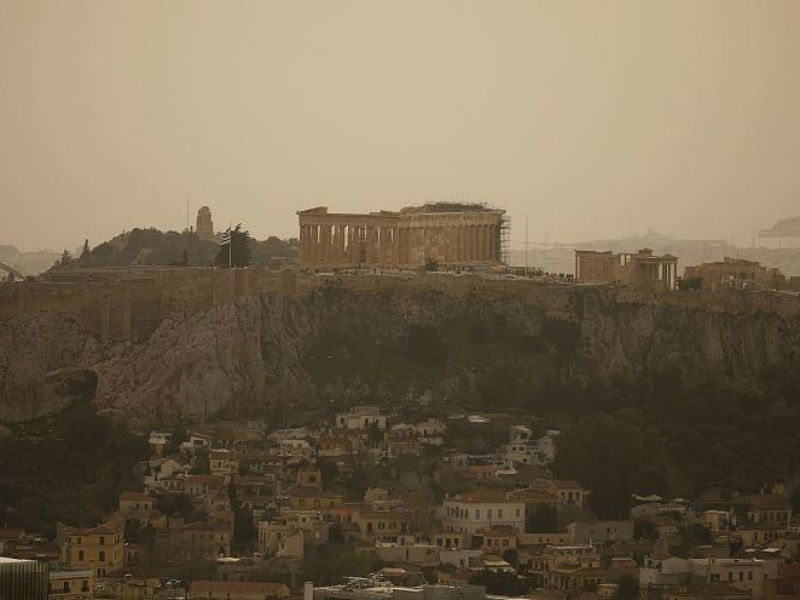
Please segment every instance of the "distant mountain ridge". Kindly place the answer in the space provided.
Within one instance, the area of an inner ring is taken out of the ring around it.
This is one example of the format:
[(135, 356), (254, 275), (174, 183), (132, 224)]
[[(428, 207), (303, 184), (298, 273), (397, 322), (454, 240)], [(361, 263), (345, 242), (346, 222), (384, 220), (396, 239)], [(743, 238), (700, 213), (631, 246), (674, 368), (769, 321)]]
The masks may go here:
[[(652, 231), (642, 235), (616, 239), (597, 240), (559, 245), (531, 245), (528, 250), (527, 265), (551, 272), (574, 273), (574, 249), (620, 252), (635, 252), (643, 248), (650, 248), (657, 254), (673, 254), (679, 258), (679, 273), (682, 274), (684, 267), (707, 262), (720, 261), (726, 256), (756, 261), (766, 266), (779, 268), (787, 276), (800, 275), (800, 249), (775, 249), (735, 246), (724, 240), (687, 240), (674, 238)], [(512, 254), (512, 262), (516, 265), (525, 264), (525, 250), (515, 250)]]
[[(29, 252), (23, 252), (12, 245), (0, 245), (0, 261), (28, 276), (35, 276), (49, 269), (60, 256), (58, 252), (47, 250), (41, 250)], [(0, 272), (0, 277), (4, 274)]]

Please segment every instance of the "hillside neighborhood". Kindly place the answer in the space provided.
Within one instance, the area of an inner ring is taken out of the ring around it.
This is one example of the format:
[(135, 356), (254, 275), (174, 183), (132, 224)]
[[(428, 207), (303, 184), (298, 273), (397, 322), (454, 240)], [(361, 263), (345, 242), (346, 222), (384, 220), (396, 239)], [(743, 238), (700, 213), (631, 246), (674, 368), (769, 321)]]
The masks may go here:
[(314, 426), (275, 429), (260, 421), (219, 422), (147, 434), (150, 458), (139, 465), (141, 485), (119, 494), (117, 510), (88, 528), (58, 524), (54, 540), (33, 531), (0, 528), (0, 555), (6, 560), (35, 560), (49, 567), (50, 599), (277, 599), (302, 595), (322, 599), (402, 597), (411, 590), (428, 597), (526, 596), (532, 598), (663, 598), (668, 600), (707, 597), (760, 600), (787, 596), (786, 589), (800, 589), (800, 571), (797, 567), (800, 521), (793, 512), (787, 488), (777, 483), (748, 496), (712, 486), (698, 498), (663, 498), (655, 494), (632, 496), (628, 513), (617, 519), (600, 519), (592, 510), (592, 490), (580, 481), (556, 479), (551, 471), (559, 446), (560, 431), (502, 414), (453, 414), (437, 417), (421, 408), (412, 419), (368, 405), (337, 413)]

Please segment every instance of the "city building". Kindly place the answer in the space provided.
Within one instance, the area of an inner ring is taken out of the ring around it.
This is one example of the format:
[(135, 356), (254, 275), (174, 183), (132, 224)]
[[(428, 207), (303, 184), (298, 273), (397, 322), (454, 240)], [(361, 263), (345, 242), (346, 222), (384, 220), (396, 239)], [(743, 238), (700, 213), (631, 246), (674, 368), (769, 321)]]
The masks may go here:
[(0, 557), (0, 599), (17, 600), (48, 600), (48, 565), (32, 560), (22, 560), (4, 557)]
[(582, 520), (575, 521), (567, 525), (567, 529), (569, 544), (584, 544), (603, 543), (624, 540), (632, 540), (634, 537), (634, 523), (630, 520)]
[(557, 499), (559, 506), (579, 508), (586, 508), (590, 491), (576, 481), (570, 480), (561, 480), (540, 478), (534, 481), (531, 487), (538, 490), (554, 495)]
[(93, 572), (95, 579), (103, 579), (108, 572), (115, 571), (123, 566), (124, 558), (124, 541), (123, 537), (124, 523), (120, 520), (106, 522), (93, 528), (77, 528), (63, 525), (59, 523), (57, 529), (57, 540), (61, 548), (62, 563), (70, 568), (87, 569)]
[(635, 253), (623, 253), (615, 254), (610, 251), (575, 250), (575, 280), (579, 283), (599, 283), (628, 285), (641, 288), (668, 290), (674, 290), (677, 286), (677, 266), (678, 258), (669, 254), (657, 256), (647, 247)]
[(341, 494), (330, 491), (324, 491), (316, 486), (295, 486), (286, 491), (286, 495), (288, 498), (290, 506), (295, 509), (317, 509), (324, 510), (329, 509), (344, 503), (345, 497)]
[(94, 574), (92, 570), (51, 570), (49, 573), (48, 596), (49, 600), (90, 600), (94, 598)]
[(503, 210), (490, 208), (480, 204), (469, 204), (438, 202), (404, 208), (396, 212), (382, 211), (363, 214), (329, 213), (327, 207), (322, 206), (298, 212), (300, 233), (300, 262), (307, 265), (367, 265), (393, 267), (421, 266), (432, 260), (443, 265), (486, 264), (500, 264), (503, 255), (502, 238), (506, 223)]
[(508, 499), (505, 492), (499, 489), (478, 489), (472, 492), (463, 493), (444, 500), (442, 510), (442, 521), (444, 530), (474, 534), (500, 526), (510, 527), (518, 531), (524, 531), (525, 517), (525, 501)]
[(752, 594), (753, 600), (760, 600), (762, 593), (763, 580), (777, 578), (777, 563), (773, 561), (766, 561), (758, 559), (723, 558), (698, 558), (689, 560), (692, 583), (724, 583), (730, 586), (748, 591)]
[(139, 511), (149, 512), (153, 510), (154, 506), (153, 498), (149, 494), (138, 492), (125, 491), (120, 493), (119, 502), (119, 512), (124, 515)]
[(375, 510), (371, 508), (359, 508), (352, 513), (351, 522), (357, 525), (362, 539), (368, 541), (394, 542), (402, 534), (408, 531), (408, 515), (402, 512), (393, 510)]
[(379, 429), (386, 429), (386, 415), (380, 413), (380, 409), (376, 407), (365, 406), (353, 407), (350, 411), (337, 414), (335, 418), (335, 427), (348, 430), (362, 430), (371, 427), (376, 427)]
[(230, 524), (205, 521), (200, 521), (184, 524), (182, 518), (171, 518), (168, 527), (155, 530), (155, 551), (162, 560), (192, 560), (230, 555), (230, 547), (232, 528)]

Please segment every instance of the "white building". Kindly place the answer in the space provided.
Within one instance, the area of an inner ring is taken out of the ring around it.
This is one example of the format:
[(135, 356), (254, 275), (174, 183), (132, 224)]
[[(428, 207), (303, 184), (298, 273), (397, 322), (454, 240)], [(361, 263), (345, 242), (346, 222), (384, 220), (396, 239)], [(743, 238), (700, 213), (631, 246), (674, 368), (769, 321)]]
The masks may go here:
[(470, 534), (475, 534), (499, 526), (506, 526), (511, 527), (518, 531), (524, 531), (525, 517), (525, 503), (521, 501), (508, 500), (504, 491), (495, 489), (479, 489), (472, 492), (461, 494), (445, 500), (442, 507), (442, 522), (445, 530)]
[(762, 587), (764, 579), (777, 579), (777, 562), (757, 559), (725, 558), (707, 558), (705, 559), (690, 559), (690, 566), (691, 578), (693, 582), (726, 583), (734, 587), (750, 591), (754, 600), (760, 599), (762, 595)]
[(365, 429), (371, 426), (375, 426), (379, 429), (386, 429), (386, 415), (381, 414), (378, 407), (354, 407), (350, 411), (337, 414), (335, 418), (335, 426), (342, 429), (355, 430)]
[(667, 558), (655, 558), (647, 557), (639, 571), (639, 581), (640, 587), (647, 588), (651, 590), (660, 590), (667, 586), (683, 585), (689, 583), (691, 575), (690, 564), (689, 560), (671, 556)]

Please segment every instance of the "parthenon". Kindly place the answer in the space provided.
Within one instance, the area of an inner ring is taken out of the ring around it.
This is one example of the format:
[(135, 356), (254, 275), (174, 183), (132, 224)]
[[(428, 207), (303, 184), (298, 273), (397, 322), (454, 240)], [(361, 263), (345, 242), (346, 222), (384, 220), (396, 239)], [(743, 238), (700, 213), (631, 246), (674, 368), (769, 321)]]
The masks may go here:
[(501, 260), (501, 240), (505, 211), (478, 204), (434, 203), (402, 209), (398, 212), (382, 211), (365, 214), (331, 213), (323, 206), (298, 212), (300, 232), (300, 262), (309, 265), (368, 265), (394, 267), (424, 265), (430, 259), (440, 264), (499, 264)]

